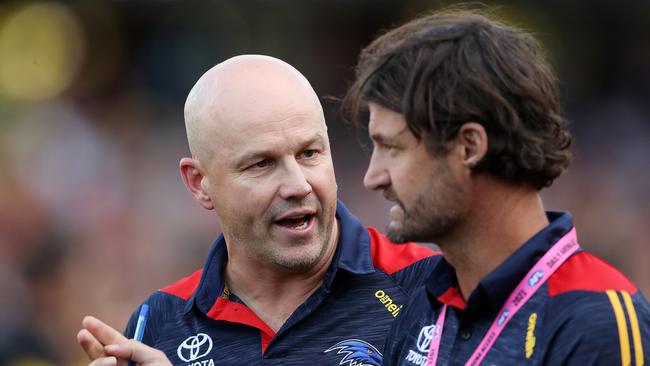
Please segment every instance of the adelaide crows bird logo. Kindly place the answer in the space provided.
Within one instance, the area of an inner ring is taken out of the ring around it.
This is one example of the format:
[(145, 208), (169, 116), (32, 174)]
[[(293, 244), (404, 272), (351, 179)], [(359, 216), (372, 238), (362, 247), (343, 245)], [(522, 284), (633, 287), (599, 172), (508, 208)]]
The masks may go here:
[(336, 354), (344, 354), (344, 356), (338, 365), (345, 365), (346, 363), (350, 366), (380, 366), (382, 362), (382, 354), (372, 345), (364, 341), (356, 339), (350, 339), (339, 342), (323, 352), (327, 353), (334, 350), (338, 350)]

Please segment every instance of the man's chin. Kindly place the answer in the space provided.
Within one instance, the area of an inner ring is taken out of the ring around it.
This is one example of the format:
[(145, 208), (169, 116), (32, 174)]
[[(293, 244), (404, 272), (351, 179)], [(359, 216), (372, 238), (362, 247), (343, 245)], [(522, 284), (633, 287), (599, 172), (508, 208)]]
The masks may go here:
[(386, 235), (393, 243), (400, 244), (411, 242), (425, 242), (427, 236), (424, 230), (418, 230), (411, 226), (405, 226), (403, 222), (399, 222), (391, 221), (388, 226), (386, 231)]
[(394, 243), (399, 243), (397, 244), (405, 243), (409, 241), (403, 230), (401, 226), (399, 227), (395, 227), (392, 223), (388, 225), (386, 236)]
[(311, 270), (317, 264), (321, 257), (315, 256), (297, 256), (295, 257), (291, 257), (277, 258), (275, 262), (279, 266), (290, 272), (302, 272)]
[(298, 244), (297, 246), (295, 242), (283, 247), (274, 255), (272, 255), (273, 260), (278, 266), (290, 271), (300, 272), (313, 268), (322, 258), (324, 254), (324, 248), (312, 241), (308, 241)]
[(404, 240), (404, 232), (402, 229), (403, 227), (401, 222), (397, 222), (392, 219), (386, 228), (386, 235), (393, 243), (400, 244), (405, 243), (409, 240)]

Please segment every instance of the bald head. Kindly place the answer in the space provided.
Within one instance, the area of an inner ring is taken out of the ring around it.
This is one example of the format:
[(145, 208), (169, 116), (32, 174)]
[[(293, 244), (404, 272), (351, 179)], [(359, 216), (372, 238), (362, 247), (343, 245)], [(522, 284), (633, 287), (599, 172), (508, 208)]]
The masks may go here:
[(302, 114), (316, 116), (325, 124), (321, 105), (317, 96), (307, 79), (295, 68), (283, 61), (272, 57), (259, 55), (244, 55), (231, 58), (211, 68), (199, 79), (190, 92), (185, 104), (185, 119), (188, 141), (192, 156), (200, 161), (210, 160), (215, 150), (220, 144), (220, 136), (228, 136), (221, 131), (228, 131), (236, 127), (240, 129), (249, 123), (253, 129), (255, 123), (282, 121), (288, 115)]

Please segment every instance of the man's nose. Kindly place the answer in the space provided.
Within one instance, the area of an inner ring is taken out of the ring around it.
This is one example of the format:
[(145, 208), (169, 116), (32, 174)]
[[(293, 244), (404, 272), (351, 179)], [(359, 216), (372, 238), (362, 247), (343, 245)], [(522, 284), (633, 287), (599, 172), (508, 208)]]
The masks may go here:
[(363, 180), (364, 185), (367, 189), (374, 190), (384, 189), (390, 185), (390, 177), (383, 164), (377, 156), (373, 151), (368, 167)]
[(290, 161), (286, 166), (285, 176), (279, 191), (279, 195), (284, 199), (297, 198), (301, 198), (306, 196), (312, 192), (312, 187), (305, 174), (303, 167), (296, 161)]

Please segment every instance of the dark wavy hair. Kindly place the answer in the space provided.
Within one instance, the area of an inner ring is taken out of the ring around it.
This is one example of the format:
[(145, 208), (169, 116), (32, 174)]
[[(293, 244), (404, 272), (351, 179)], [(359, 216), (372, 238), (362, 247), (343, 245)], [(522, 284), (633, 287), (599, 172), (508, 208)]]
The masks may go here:
[(550, 185), (569, 165), (571, 138), (566, 121), (561, 114), (556, 77), (545, 59), (541, 46), (530, 34), (491, 19), (475, 10), (448, 10), (418, 18), (385, 33), (361, 51), (356, 70), (356, 80), (349, 89), (343, 101), (343, 109), (357, 124), (366, 125), (367, 121), (359, 118), (368, 102), (376, 103), (404, 115), (409, 129), (419, 139), (425, 138), (427, 150), (434, 156), (447, 153), (448, 142), (455, 137), (463, 123), (471, 121), (480, 123), (488, 133), (488, 150), (486, 155), (473, 169), (491, 174), (511, 182), (527, 184), (538, 190)]

